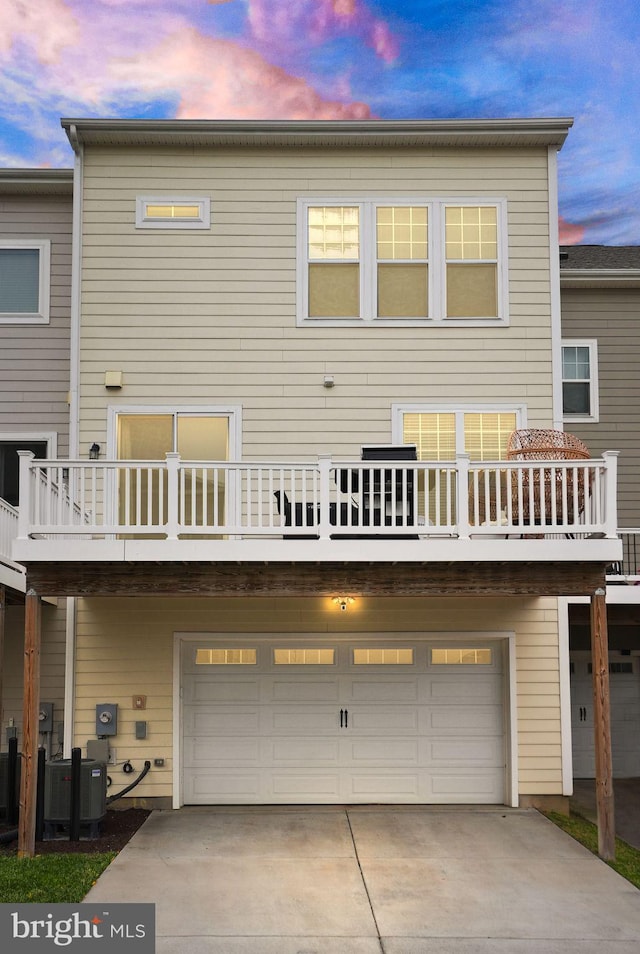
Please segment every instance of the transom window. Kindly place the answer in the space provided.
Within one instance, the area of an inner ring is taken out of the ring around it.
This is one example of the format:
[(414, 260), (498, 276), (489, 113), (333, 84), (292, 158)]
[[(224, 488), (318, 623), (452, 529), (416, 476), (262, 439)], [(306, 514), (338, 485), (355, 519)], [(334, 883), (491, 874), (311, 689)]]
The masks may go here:
[(355, 648), (353, 651), (353, 661), (355, 665), (413, 665), (414, 661), (414, 650), (411, 648)]
[(210, 197), (138, 196), (136, 200), (136, 228), (185, 229), (210, 229)]
[(35, 241), (4, 241), (0, 242), (0, 323), (40, 324), (49, 322), (50, 246), (49, 240)]
[(480, 323), (506, 320), (505, 257), (501, 250), (504, 232), (505, 203), (501, 200), (464, 204), (447, 200), (331, 203), (299, 200), (299, 321), (335, 323), (462, 322)]
[(275, 665), (333, 665), (335, 661), (335, 648), (277, 648), (273, 650), (274, 661)]
[(598, 421), (597, 354), (597, 342), (592, 340), (565, 340), (562, 346), (562, 377), (563, 415), (566, 420)]
[(253, 648), (197, 648), (195, 652), (195, 661), (196, 665), (218, 666), (239, 665), (257, 665), (257, 650)]
[(432, 665), (491, 665), (493, 661), (492, 656), (492, 650), (489, 648), (472, 648), (468, 647), (460, 648), (456, 647), (454, 648), (433, 648), (431, 651), (431, 661)]

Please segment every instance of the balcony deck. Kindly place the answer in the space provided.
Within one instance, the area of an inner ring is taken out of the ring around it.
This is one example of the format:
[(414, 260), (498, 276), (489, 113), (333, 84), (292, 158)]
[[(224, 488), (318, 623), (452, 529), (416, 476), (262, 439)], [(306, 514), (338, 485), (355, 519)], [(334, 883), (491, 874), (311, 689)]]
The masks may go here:
[[(176, 453), (161, 461), (41, 461), (22, 451), (19, 524), (12, 556), (52, 587), (57, 579), (61, 595), (73, 573), (82, 576), (79, 566), (91, 565), (95, 579), (101, 576), (97, 566), (124, 564), (131, 576), (133, 566), (206, 564), (252, 566), (306, 564), (313, 566), (385, 565), (388, 580), (390, 565), (403, 565), (405, 581), (409, 566), (428, 568), (433, 580), (461, 576), (456, 588), (473, 585), (463, 565), (484, 565), (481, 577), (493, 579), (499, 567), (504, 587), (514, 586), (518, 573), (523, 581), (533, 565), (545, 566), (547, 575), (560, 565), (567, 580), (579, 568), (590, 586), (604, 579), (605, 567), (623, 558), (616, 526), (616, 453), (611, 451), (598, 460), (545, 462), (471, 462), (465, 454), (450, 462), (346, 461), (323, 457), (314, 462), (238, 462), (182, 461)], [(197, 569), (185, 574), (196, 580)]]

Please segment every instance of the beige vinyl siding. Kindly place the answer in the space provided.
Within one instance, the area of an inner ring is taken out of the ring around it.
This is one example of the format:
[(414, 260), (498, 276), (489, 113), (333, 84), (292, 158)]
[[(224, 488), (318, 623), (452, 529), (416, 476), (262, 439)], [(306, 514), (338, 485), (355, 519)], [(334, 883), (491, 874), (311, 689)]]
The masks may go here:
[(18, 195), (3, 195), (0, 191), (0, 239), (47, 239), (51, 240), (50, 320), (48, 324), (32, 325), (18, 324), (0, 324), (0, 432), (56, 431), (58, 435), (58, 454), (65, 456), (68, 448), (70, 319), (72, 201), (70, 196)]
[(585, 441), (594, 457), (607, 450), (619, 450), (618, 503), (618, 526), (626, 528), (640, 528), (640, 493), (638, 481), (640, 466), (640, 338), (637, 330), (640, 317), (640, 289), (590, 288), (586, 289), (562, 289), (562, 337), (596, 339), (598, 346), (599, 423), (566, 422), (565, 427)]
[[(57, 727), (63, 723), (64, 713), (64, 678), (66, 631), (66, 600), (60, 599), (57, 605), (42, 603), (42, 644), (40, 666), (40, 701), (54, 703), (54, 729), (51, 755), (62, 754), (62, 747), (58, 745)], [(2, 731), (0, 749), (6, 752), (7, 746), (5, 728), (12, 718), (19, 731), (18, 736), (20, 747), (23, 716), (24, 615), (24, 606), (8, 605), (6, 611), (4, 658), (2, 662), (2, 702), (0, 716)], [(40, 743), (45, 741), (41, 736)]]
[[(81, 440), (84, 447), (104, 440), (108, 404), (243, 404), (243, 453), (244, 458), (358, 453), (361, 443), (390, 441), (393, 401), (485, 403), (495, 400), (528, 404), (530, 423), (549, 424), (552, 419), (547, 149), (414, 149), (346, 150), (230, 149), (115, 149), (92, 147), (85, 152), (82, 309)], [(424, 196), (504, 197), (508, 200), (510, 327), (296, 327), (296, 198), (324, 196), (336, 198)], [(211, 196), (211, 229), (195, 232), (135, 230), (136, 194)], [(124, 370), (125, 388), (115, 396), (104, 391), (103, 380), (106, 369)], [(321, 387), (324, 373), (333, 373), (337, 385), (330, 393)]]
[[(467, 632), (516, 633), (518, 724), (520, 794), (562, 794), (560, 710), (556, 600), (547, 599), (516, 600), (378, 599), (358, 599), (345, 615), (327, 599), (145, 599), (91, 598), (78, 601), (75, 745), (85, 748), (87, 739), (95, 738), (95, 703), (118, 702), (118, 734), (113, 742), (119, 764), (129, 758), (137, 771), (141, 770), (145, 759), (166, 758), (165, 768), (154, 769), (135, 791), (141, 798), (172, 795), (173, 721), (179, 717), (173, 710), (173, 638), (175, 632), (232, 633), (298, 633), (331, 634), (420, 632), (424, 635)], [(148, 721), (148, 735), (145, 741), (135, 741), (133, 724), (142, 717)], [(142, 712), (132, 709), (132, 695), (146, 694), (148, 707)], [(127, 776), (113, 769), (114, 791), (125, 784)]]

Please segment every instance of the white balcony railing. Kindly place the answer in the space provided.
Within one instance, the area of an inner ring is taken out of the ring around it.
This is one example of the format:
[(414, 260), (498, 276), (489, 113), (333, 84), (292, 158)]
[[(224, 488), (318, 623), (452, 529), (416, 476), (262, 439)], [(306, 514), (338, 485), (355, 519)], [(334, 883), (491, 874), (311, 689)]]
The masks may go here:
[(18, 537), (19, 521), (18, 510), (0, 497), (0, 583), (23, 592), (26, 588), (26, 575), (24, 567), (14, 561), (12, 557), (13, 542)]
[(19, 538), (148, 539), (225, 539), (279, 537), (319, 538), (384, 537), (419, 539), (438, 537), (569, 538), (591, 536), (616, 537), (616, 452), (607, 452), (602, 459), (552, 462), (471, 462), (465, 454), (450, 462), (337, 461), (325, 456), (314, 462), (232, 462), (184, 461), (175, 453), (160, 461), (36, 461), (29, 452), (21, 452)]
[(18, 510), (4, 500), (0, 498), (0, 559), (7, 561), (11, 560), (11, 551), (13, 540), (18, 536)]

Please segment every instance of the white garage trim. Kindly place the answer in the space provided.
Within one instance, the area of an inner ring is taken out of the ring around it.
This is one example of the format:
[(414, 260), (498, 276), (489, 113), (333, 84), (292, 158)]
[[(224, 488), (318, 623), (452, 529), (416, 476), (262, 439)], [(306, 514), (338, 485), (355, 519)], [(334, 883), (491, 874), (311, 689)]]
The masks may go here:
[(173, 806), (177, 808), (184, 804), (184, 749), (183, 742), (184, 720), (182, 684), (183, 649), (187, 643), (202, 642), (240, 646), (249, 644), (262, 645), (292, 645), (324, 646), (328, 640), (337, 645), (371, 643), (395, 645), (412, 642), (441, 645), (477, 642), (497, 642), (501, 645), (503, 743), (506, 766), (504, 781), (504, 802), (517, 807), (518, 800), (516, 711), (515, 634), (501, 632), (458, 632), (410, 633), (295, 633), (221, 633), (203, 632), (174, 634), (174, 709), (173, 732), (174, 741), (173, 762)]

